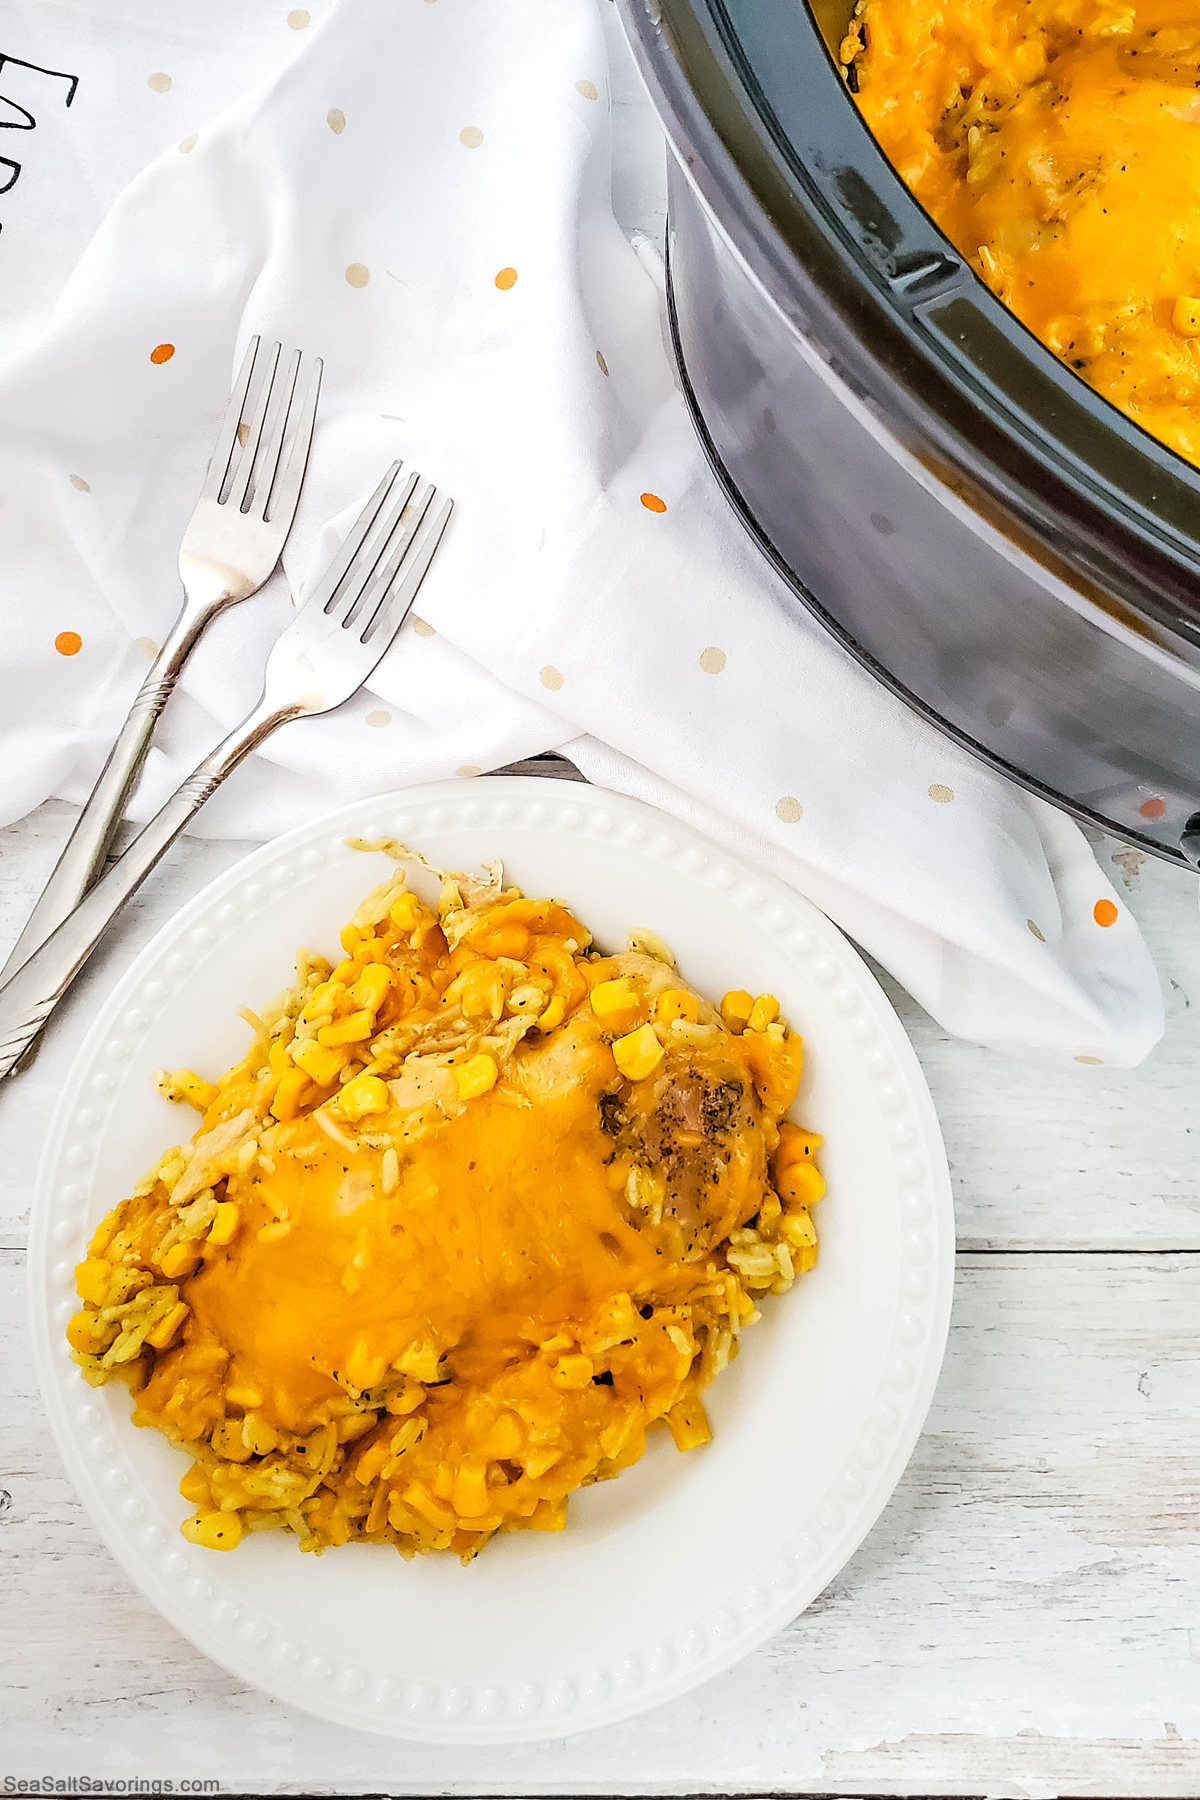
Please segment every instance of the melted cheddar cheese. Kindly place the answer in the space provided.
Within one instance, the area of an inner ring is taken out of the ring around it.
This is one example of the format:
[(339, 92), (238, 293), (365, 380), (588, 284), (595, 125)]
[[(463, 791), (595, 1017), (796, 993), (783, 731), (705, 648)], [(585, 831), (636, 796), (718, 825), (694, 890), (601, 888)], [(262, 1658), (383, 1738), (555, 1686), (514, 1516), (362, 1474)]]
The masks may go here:
[(897, 171), (931, 215), (1017, 317), (1100, 393), (1185, 458), (1200, 463), (1200, 15), (1177, 0), (866, 0), (861, 0), (840, 57), (857, 74), (860, 110)]
[(655, 941), (604, 957), (566, 907), (488, 882), (446, 879), (437, 910), (418, 900), (400, 874), (370, 896), (345, 932), (340, 965), (303, 956), (298, 984), (258, 1022), (248, 1055), (213, 1086), (187, 1070), (161, 1079), (163, 1091), (204, 1111), (191, 1145), (174, 1147), (99, 1227), (77, 1279), (84, 1305), (67, 1334), (88, 1380), (126, 1379), (136, 1394), (135, 1422), (159, 1429), (194, 1457), (180, 1490), (197, 1509), (182, 1529), (198, 1545), (232, 1548), (247, 1529), (283, 1525), (312, 1550), (358, 1538), (392, 1542), (402, 1553), (449, 1548), (467, 1558), (500, 1528), (559, 1528), (570, 1492), (636, 1461), (652, 1425), (665, 1420), (681, 1449), (708, 1438), (700, 1391), (730, 1358), (764, 1291), (782, 1292), (817, 1256), (808, 1206), (824, 1185), (811, 1160), (817, 1140), (781, 1120), (800, 1079), (800, 1045), (769, 996), (730, 993), (720, 1011), (684, 985)]

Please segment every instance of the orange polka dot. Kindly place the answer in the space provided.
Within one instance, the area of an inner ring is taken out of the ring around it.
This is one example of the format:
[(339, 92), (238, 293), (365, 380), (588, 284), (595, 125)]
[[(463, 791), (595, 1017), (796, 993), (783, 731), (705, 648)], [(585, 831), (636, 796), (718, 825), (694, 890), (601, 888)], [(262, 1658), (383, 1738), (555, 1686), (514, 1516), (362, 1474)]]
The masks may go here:
[(150, 359), (153, 364), (160, 365), (169, 361), (175, 355), (175, 345), (168, 343), (160, 343), (150, 352)]
[(662, 514), (667, 511), (667, 503), (657, 495), (649, 492), (645, 492), (640, 495), (640, 499), (642, 506), (653, 513)]
[(494, 279), (496, 288), (503, 290), (511, 289), (515, 284), (518, 278), (516, 268), (508, 267), (499, 270)]
[(1118, 919), (1118, 908), (1114, 902), (1106, 897), (1096, 901), (1093, 911), (1093, 916), (1097, 924), (1102, 927), (1110, 927)]
[(57, 652), (64, 656), (72, 656), (78, 653), (82, 646), (82, 638), (77, 632), (68, 630), (58, 633), (54, 640), (54, 646)]
[(1159, 797), (1153, 797), (1144, 801), (1139, 807), (1139, 811), (1142, 816), (1150, 820), (1160, 819), (1166, 811), (1165, 801)]

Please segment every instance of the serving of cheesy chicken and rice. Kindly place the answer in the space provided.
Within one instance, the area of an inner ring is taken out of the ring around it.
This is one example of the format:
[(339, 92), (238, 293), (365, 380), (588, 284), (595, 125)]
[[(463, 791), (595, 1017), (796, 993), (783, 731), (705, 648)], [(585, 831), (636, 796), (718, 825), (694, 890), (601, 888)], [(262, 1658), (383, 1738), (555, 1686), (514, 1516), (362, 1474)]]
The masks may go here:
[(863, 114), (888, 158), (921, 203), (1008, 308), (1090, 385), (1183, 457), (1200, 464), (1200, 10), (1174, 0), (858, 0), (839, 54)]
[(296, 984), (257, 1018), (247, 1055), (213, 1084), (187, 1069), (157, 1077), (163, 1093), (204, 1115), (191, 1143), (172, 1148), (100, 1225), (76, 1274), (83, 1306), (67, 1327), (74, 1357), (89, 1383), (128, 1382), (137, 1425), (155, 1427), (193, 1459), (179, 1489), (194, 1511), (181, 1530), (196, 1545), (233, 1549), (247, 1531), (282, 1526), (313, 1551), (359, 1539), (471, 1558), (497, 1530), (562, 1528), (569, 1494), (634, 1464), (660, 1421), (683, 1451), (710, 1438), (701, 1393), (731, 1359), (764, 1294), (782, 1294), (818, 1255), (809, 1206), (824, 1190), (813, 1156), (820, 1140), (783, 1119), (797, 1092), (802, 1050), (771, 996), (731, 990), (716, 1007), (683, 982), (660, 939), (633, 932), (626, 952), (603, 956), (564, 903), (525, 897), (492, 868), (485, 879), (444, 877), (436, 907), (411, 892), (402, 869), (369, 896), (342, 933), (340, 963), (300, 952)]

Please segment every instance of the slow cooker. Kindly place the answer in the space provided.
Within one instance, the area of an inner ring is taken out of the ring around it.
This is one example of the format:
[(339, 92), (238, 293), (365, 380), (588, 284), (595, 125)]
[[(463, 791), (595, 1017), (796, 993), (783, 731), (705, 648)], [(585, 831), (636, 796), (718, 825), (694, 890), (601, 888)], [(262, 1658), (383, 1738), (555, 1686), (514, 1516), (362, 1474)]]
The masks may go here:
[(618, 0), (627, 32), (674, 154), (669, 160), (668, 301), (681, 379), (706, 451), (733, 504), (792, 590), (884, 683), (963, 745), (1055, 804), (1162, 857), (1200, 866), (1200, 473), (1094, 393), (1006, 310), (909, 193), (864, 126), (834, 58), (849, 17), (849, 0), (705, 0)]

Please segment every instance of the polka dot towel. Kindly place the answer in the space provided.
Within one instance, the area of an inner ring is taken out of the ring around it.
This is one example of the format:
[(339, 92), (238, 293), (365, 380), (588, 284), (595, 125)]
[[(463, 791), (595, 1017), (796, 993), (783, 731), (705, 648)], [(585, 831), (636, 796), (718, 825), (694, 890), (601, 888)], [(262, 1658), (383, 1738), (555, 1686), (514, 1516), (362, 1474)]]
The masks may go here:
[(209, 1), (203, 33), (164, 32), (161, 0), (93, 9), (8, 0), (9, 37), (25, 61), (4, 89), (35, 118), (4, 200), (0, 335), (0, 623), (0, 820), (54, 793), (83, 797), (176, 606), (176, 556), (232, 373), (252, 330), (302, 343), (326, 358), (325, 387), (309, 479), (282, 571), (266, 594), (235, 610), (191, 666), (134, 804), (143, 818), (253, 698), (269, 641), (391, 458), (409, 458), (454, 494), (458, 511), (415, 618), (363, 696), (335, 716), (282, 732), (213, 799), (199, 823), (210, 833), (264, 837), (350, 797), (408, 781), (459, 779), (559, 746), (591, 776), (683, 816), (803, 889), (881, 960), (947, 1028), (1021, 1054), (1099, 1066), (1138, 1061), (1162, 1029), (1157, 981), (1135, 926), (1071, 822), (994, 778), (908, 713), (796, 610), (716, 493), (672, 380), (661, 331), (661, 268), (646, 245), (629, 246), (605, 209), (609, 82), (597, 0), (473, 0), (398, 6), (394, 0)]

